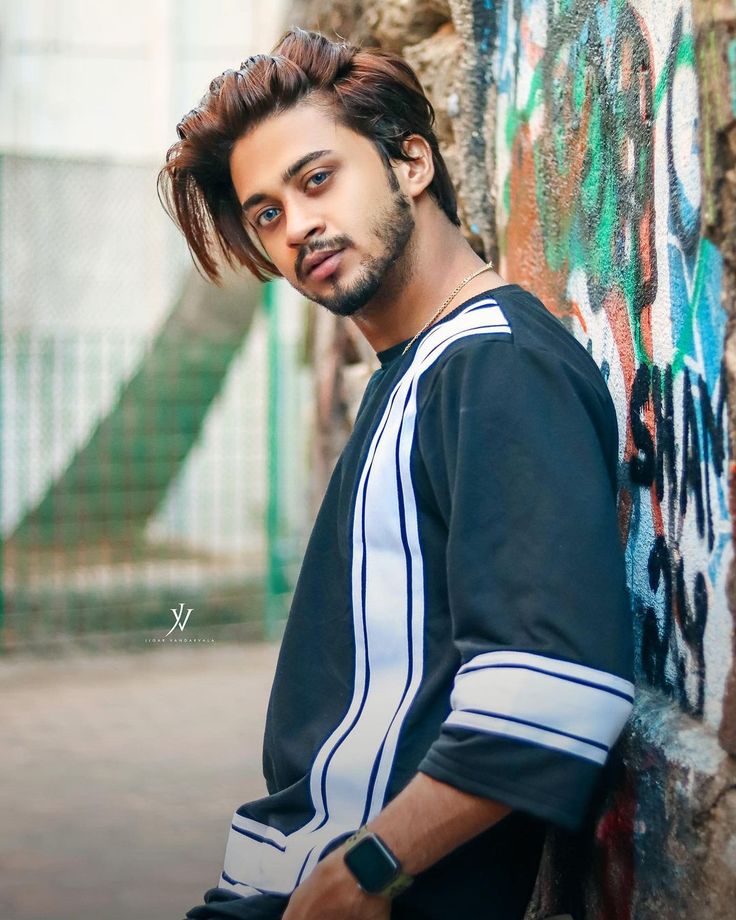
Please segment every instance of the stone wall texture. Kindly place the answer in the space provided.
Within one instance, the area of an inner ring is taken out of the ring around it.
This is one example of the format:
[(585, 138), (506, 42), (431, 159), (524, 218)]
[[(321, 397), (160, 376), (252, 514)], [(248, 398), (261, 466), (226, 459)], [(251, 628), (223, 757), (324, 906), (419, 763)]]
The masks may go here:
[[(568, 911), (576, 919), (610, 920), (732, 917), (736, 900), (736, 676), (734, 657), (736, 594), (733, 555), (736, 336), (732, 334), (736, 283), (736, 5), (730, 0), (380, 0), (360, 2), (313, 0), (292, 5), (289, 22), (400, 52), (416, 70), (436, 110), (438, 132), (459, 196), (465, 234), (478, 252), (495, 259), (503, 276), (533, 290), (591, 352), (606, 378), (617, 408), (620, 432), (619, 515), (636, 623), (638, 700), (633, 718), (608, 768), (611, 777), (580, 834), (552, 833), (529, 918)], [(333, 386), (321, 381), (322, 415), (333, 424), (341, 405), (348, 420), (352, 386), (371, 369), (368, 355), (331, 317), (314, 320), (332, 326), (319, 340), (335, 353)]]

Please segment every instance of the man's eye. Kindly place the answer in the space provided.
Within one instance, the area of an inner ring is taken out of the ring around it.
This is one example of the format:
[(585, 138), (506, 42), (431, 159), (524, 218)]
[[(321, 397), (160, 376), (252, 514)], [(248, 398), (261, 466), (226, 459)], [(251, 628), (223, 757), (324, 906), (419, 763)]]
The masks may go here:
[[(306, 184), (307, 186), (315, 180), (319, 180), (314, 183), (318, 186), (324, 184), (331, 171), (323, 170), (313, 174), (309, 178)], [(320, 181), (320, 177), (325, 177), (323, 178)]]
[(273, 215), (278, 213), (278, 209), (272, 207), (265, 209), (259, 214), (256, 219), (256, 223), (260, 226), (264, 226), (272, 222), (276, 218), (272, 216), (270, 217), (267, 215)]

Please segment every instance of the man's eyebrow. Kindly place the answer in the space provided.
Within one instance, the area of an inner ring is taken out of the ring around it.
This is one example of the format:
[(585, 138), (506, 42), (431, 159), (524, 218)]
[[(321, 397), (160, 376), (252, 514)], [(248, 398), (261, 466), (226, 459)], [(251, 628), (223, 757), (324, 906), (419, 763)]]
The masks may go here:
[[(302, 168), (311, 162), (321, 157), (332, 153), (333, 151), (329, 149), (313, 151), (301, 157), (288, 167), (282, 175), (281, 179), (283, 184), (287, 184)], [(260, 203), (268, 197), (261, 193), (255, 193), (247, 198), (242, 204), (242, 211), (246, 212), (252, 207)]]

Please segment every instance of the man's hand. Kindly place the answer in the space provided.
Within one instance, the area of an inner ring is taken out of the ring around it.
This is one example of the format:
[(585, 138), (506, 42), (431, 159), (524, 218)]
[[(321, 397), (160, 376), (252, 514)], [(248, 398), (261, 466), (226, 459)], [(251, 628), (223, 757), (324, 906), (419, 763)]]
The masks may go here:
[[(400, 862), (404, 872), (416, 876), (467, 840), (504, 818), (512, 809), (507, 805), (462, 791), (420, 772), (416, 774), (403, 790), (366, 826), (381, 837)], [(321, 859), (312, 873), (292, 894), (282, 920), (390, 920), (391, 900), (362, 892), (343, 860), (344, 844)]]
[(367, 894), (359, 888), (356, 881), (343, 861), (343, 847), (339, 847), (322, 859), (303, 883), (297, 886), (290, 899), (282, 920), (390, 920), (391, 903), (388, 898)]

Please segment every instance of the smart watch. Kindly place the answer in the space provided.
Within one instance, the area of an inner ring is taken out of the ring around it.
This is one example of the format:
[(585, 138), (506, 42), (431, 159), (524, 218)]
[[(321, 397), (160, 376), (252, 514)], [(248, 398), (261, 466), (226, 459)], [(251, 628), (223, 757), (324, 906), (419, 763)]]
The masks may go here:
[(345, 842), (344, 861), (360, 887), (365, 893), (393, 898), (413, 882), (413, 877), (402, 872), (401, 864), (381, 838), (363, 826)]

